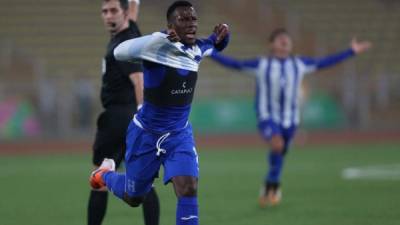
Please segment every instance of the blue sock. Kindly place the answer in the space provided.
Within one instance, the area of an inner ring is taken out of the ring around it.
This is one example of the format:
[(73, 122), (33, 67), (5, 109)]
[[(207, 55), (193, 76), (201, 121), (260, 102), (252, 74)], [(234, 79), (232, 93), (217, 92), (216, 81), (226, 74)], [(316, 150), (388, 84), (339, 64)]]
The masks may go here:
[(198, 206), (197, 197), (180, 197), (178, 200), (177, 206), (176, 217), (176, 225), (197, 225), (199, 224), (198, 211)]
[(269, 167), (270, 165), (269, 171), (266, 178), (266, 182), (275, 183), (279, 183), (282, 169), (283, 165), (283, 161), (284, 157), (283, 155), (279, 153), (275, 153), (271, 151), (269, 154)]
[(114, 172), (108, 172), (103, 174), (103, 180), (104, 180), (107, 187), (114, 195), (121, 199), (123, 199), (125, 191), (125, 174), (121, 174)]

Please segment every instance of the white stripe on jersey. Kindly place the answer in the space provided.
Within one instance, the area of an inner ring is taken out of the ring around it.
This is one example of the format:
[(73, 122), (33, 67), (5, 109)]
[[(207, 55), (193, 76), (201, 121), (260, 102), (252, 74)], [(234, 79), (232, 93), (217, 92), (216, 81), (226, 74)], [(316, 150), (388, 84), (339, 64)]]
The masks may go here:
[(271, 64), (270, 62), (271, 67), (269, 73), (269, 77), (270, 85), (269, 90), (270, 94), (270, 98), (271, 112), (273, 121), (278, 122), (276, 123), (281, 123), (281, 117), (280, 112), (281, 108), (280, 101), (281, 92), (280, 94), (281, 88), (281, 67), (279, 61), (271, 58)]
[[(290, 108), (292, 108), (293, 100), (293, 92), (295, 88), (295, 76), (297, 76), (295, 72), (295, 65), (293, 65), (293, 60), (290, 60), (290, 63), (285, 63), (285, 69), (287, 76), (286, 75), (286, 80), (285, 87), (286, 85), (285, 91), (284, 89), (286, 99), (285, 99), (283, 107), (284, 107), (283, 113), (282, 124), (284, 127), (288, 127), (291, 125), (292, 121), (293, 110)], [(288, 75), (293, 73), (293, 76)]]
[(258, 89), (258, 94), (257, 98), (258, 104), (258, 114), (260, 118), (264, 118), (265, 119), (269, 117), (270, 116), (267, 110), (267, 95), (266, 78), (265, 73), (266, 75), (267, 65), (267, 61), (265, 58), (260, 61), (258, 69), (256, 71), (256, 77)]
[[(300, 117), (299, 112), (299, 96), (301, 83), (305, 74), (313, 72), (315, 68), (304, 64), (297, 56), (292, 58), (288, 58), (282, 61), (275, 58), (261, 58), (257, 69), (253, 71), (256, 75), (257, 85), (259, 92), (257, 97), (258, 107), (258, 116), (260, 121), (271, 119), (277, 123), (281, 124), (285, 127), (289, 127), (293, 125), (298, 125)], [(281, 103), (281, 97), (283, 98)]]

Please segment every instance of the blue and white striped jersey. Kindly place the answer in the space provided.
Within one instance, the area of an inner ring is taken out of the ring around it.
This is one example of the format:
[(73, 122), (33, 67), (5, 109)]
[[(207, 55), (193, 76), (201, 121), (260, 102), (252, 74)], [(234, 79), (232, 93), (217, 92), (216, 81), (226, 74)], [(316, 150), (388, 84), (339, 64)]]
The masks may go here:
[(349, 49), (342, 52), (319, 59), (308, 58), (306, 57), (293, 56), (283, 59), (272, 57), (264, 57), (248, 60), (238, 60), (213, 52), (211, 56), (217, 62), (227, 67), (234, 69), (248, 72), (256, 77), (256, 107), (257, 117), (259, 122), (268, 120), (272, 120), (276, 123), (281, 125), (286, 128), (294, 125), (298, 125), (300, 121), (299, 104), (299, 96), (301, 83), (305, 75), (314, 72), (315, 70), (325, 68), (336, 64), (354, 55), (353, 49)]

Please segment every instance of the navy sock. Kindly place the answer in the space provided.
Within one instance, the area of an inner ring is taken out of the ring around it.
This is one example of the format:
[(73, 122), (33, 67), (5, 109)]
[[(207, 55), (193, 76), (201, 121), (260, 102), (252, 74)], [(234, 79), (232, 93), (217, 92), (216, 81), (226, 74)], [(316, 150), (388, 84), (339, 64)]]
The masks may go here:
[(284, 157), (281, 153), (275, 153), (271, 151), (269, 154), (269, 167), (270, 165), (269, 171), (266, 177), (266, 182), (269, 183), (279, 183), (280, 181), (281, 173), (283, 165), (283, 161)]
[(178, 200), (177, 206), (176, 217), (176, 225), (197, 225), (199, 224), (198, 211), (198, 206), (197, 197), (180, 197)]
[(144, 217), (145, 225), (159, 225), (160, 209), (159, 200), (154, 188), (152, 188), (145, 198), (142, 205), (143, 209), (143, 213)]
[(125, 192), (125, 174), (121, 174), (114, 172), (108, 172), (103, 174), (103, 179), (108, 189), (116, 196), (121, 199), (123, 199)]
[(99, 191), (91, 190), (88, 205), (87, 225), (99, 225), (101, 224), (106, 213), (107, 204), (108, 196), (108, 192), (103, 191)]

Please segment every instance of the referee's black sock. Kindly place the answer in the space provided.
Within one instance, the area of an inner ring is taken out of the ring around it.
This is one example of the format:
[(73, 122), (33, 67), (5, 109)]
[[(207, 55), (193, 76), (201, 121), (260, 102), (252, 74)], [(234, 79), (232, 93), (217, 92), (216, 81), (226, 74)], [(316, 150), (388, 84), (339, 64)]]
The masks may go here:
[(108, 192), (106, 191), (96, 191), (92, 190), (90, 193), (89, 201), (88, 206), (88, 212), (87, 219), (88, 225), (100, 225), (102, 222), (106, 212), (108, 197)]
[(152, 188), (150, 192), (147, 194), (145, 199), (142, 205), (143, 209), (143, 213), (144, 217), (145, 225), (159, 225), (160, 211), (159, 200), (154, 188)]

